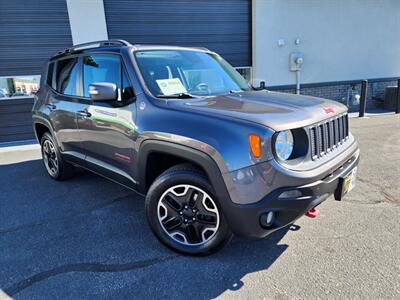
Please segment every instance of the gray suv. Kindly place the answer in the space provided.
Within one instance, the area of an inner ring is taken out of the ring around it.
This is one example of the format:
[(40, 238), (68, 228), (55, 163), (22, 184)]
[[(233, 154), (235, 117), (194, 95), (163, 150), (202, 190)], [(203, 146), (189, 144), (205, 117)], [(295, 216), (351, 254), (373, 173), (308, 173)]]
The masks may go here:
[(261, 238), (278, 229), (293, 223), (297, 219), (312, 210), (332, 194), (338, 201), (354, 187), (359, 156), (358, 144), (350, 133), (346, 107), (336, 102), (317, 98), (273, 92), (253, 88), (219, 55), (206, 49), (164, 46), (132, 45), (122, 40), (110, 40), (78, 45), (59, 52), (50, 59), (42, 75), (40, 89), (36, 95), (33, 110), (33, 126), (42, 148), (44, 166), (52, 179), (63, 180), (71, 177), (77, 165), (98, 174), (145, 195), (145, 211), (150, 227), (159, 240), (172, 249), (186, 254), (205, 255), (216, 251), (228, 243), (234, 234), (251, 237)]

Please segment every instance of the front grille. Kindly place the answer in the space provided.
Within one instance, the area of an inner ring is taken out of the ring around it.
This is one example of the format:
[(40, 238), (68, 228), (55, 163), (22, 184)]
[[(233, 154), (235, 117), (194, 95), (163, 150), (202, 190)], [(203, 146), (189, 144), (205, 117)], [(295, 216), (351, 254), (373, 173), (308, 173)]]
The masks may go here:
[(328, 120), (325, 122), (311, 127), (309, 132), (310, 136), (310, 140), (311, 154), (313, 160), (321, 157), (325, 155), (341, 144), (347, 139), (349, 134), (348, 125), (348, 115), (347, 114)]

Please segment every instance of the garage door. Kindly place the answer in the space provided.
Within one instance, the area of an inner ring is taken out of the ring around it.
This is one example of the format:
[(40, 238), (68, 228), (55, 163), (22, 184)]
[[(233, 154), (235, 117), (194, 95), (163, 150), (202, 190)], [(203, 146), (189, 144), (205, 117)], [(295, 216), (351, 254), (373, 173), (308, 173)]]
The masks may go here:
[(162, 44), (188, 46), (205, 47), (219, 53), (232, 64), (237, 67), (251, 66), (251, 0), (176, 0), (170, 1), (156, 0), (104, 0), (105, 11), (109, 38), (125, 39), (133, 44)]
[(41, 65), (54, 53), (59, 50), (72, 45), (72, 41), (67, 9), (66, 0), (29, 0), (31, 1), (22, 0), (2, 1), (0, 3), (0, 76), (23, 75), (36, 75), (40, 74)]
[(72, 41), (66, 2), (65, 0), (0, 0), (0, 143), (34, 138), (30, 111), (33, 103), (32, 94), (37, 90), (42, 66), (52, 54), (61, 49), (71, 46)]

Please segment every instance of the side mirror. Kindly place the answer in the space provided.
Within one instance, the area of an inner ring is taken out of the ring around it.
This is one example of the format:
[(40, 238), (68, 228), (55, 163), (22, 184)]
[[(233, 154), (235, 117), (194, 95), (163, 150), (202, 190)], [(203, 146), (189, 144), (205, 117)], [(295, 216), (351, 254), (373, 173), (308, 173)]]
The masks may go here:
[(118, 92), (116, 84), (107, 82), (96, 82), (98, 83), (89, 84), (89, 93), (91, 100), (95, 101), (104, 102), (113, 102), (117, 100), (118, 98)]
[(266, 86), (265, 81), (260, 81), (259, 85), (260, 86), (256, 87), (252, 85), (253, 89), (259, 91), (261, 90), (265, 90), (266, 88)]

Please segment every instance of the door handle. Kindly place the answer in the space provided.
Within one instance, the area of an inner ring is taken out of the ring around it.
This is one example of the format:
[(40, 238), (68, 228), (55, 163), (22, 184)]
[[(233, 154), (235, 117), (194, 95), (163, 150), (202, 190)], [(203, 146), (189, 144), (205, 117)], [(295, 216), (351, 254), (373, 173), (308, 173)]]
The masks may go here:
[(51, 110), (55, 110), (56, 109), (56, 105), (52, 104), (46, 104), (46, 107), (50, 109)]
[(82, 117), (87, 118), (91, 117), (91, 113), (85, 110), (81, 110), (77, 112), (78, 115)]

